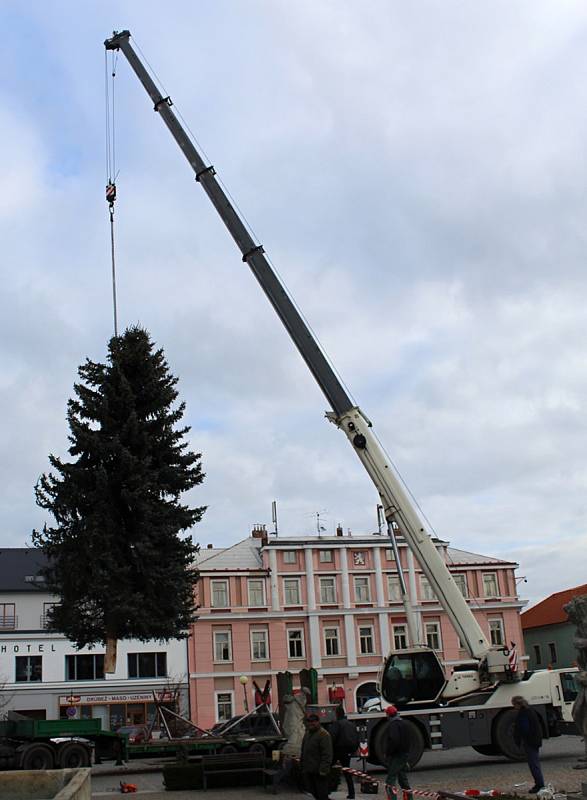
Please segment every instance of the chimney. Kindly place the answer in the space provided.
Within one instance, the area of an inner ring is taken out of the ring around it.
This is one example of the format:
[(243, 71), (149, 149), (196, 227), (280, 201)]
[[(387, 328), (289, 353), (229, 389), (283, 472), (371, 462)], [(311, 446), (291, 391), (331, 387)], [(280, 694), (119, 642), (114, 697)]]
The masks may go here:
[(207, 544), (207, 549), (213, 549), (213, 544)]
[(339, 523), (336, 529), (336, 536), (341, 537), (343, 536), (343, 529), (340, 523)]
[(251, 535), (253, 539), (261, 539), (262, 545), (266, 545), (268, 541), (268, 536), (265, 525), (256, 523), (253, 527)]

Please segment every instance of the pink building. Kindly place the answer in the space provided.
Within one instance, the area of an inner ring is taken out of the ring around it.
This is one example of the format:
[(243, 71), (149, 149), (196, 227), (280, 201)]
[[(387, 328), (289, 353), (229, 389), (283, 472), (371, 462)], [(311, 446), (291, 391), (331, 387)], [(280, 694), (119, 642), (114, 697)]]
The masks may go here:
[[(401, 600), (397, 568), (387, 538), (381, 535), (311, 537), (271, 537), (260, 527), (246, 539), (226, 549), (206, 548), (200, 553), (197, 565), (201, 577), (197, 585), (198, 618), (189, 641), (189, 678), (191, 719), (204, 728), (243, 711), (245, 702), (254, 707), (254, 680), (262, 689), (267, 679), (271, 680), (272, 696), (276, 698), (276, 674), (288, 670), (296, 675), (303, 667), (314, 667), (318, 672), (319, 702), (328, 702), (330, 688), (343, 687), (346, 710), (354, 711), (375, 694), (375, 682), (383, 657), (392, 649), (402, 649), (410, 644)], [(517, 564), (452, 548), (439, 539), (435, 543), (481, 625), (494, 645), (515, 642), (521, 652), (523, 644), (519, 611), (524, 603), (518, 598), (514, 571)], [(405, 543), (398, 541), (401, 566), (419, 624), (422, 641), (438, 651), (447, 668), (467, 658), (448, 619)]]

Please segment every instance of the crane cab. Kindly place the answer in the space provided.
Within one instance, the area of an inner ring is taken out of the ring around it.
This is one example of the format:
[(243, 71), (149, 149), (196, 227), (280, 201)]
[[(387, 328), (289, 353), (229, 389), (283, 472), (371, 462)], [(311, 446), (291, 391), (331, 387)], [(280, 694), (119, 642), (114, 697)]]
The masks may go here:
[(381, 675), (381, 694), (384, 700), (399, 707), (404, 707), (409, 704), (420, 703), (430, 704), (436, 702), (445, 687), (446, 682), (444, 671), (435, 651), (425, 648), (418, 648), (411, 650), (395, 651), (386, 658)]

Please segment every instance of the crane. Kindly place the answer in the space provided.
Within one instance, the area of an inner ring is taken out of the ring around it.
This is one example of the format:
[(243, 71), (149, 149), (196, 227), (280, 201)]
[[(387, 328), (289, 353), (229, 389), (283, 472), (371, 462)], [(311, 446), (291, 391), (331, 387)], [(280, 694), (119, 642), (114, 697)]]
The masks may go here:
[[(105, 41), (106, 49), (123, 53), (194, 172), (196, 181), (202, 186), (240, 251), (242, 258), (254, 275), (323, 393), (330, 407), (325, 416), (342, 431), (371, 479), (380, 497), (389, 531), (395, 531), (402, 536), (416, 558), (474, 665), (474, 669), (455, 672), (447, 681), (436, 652), (420, 645), (389, 655), (383, 669), (382, 682), (384, 693), (403, 702), (429, 702), (441, 696), (445, 699), (457, 697), (504, 682), (513, 682), (518, 676), (510, 667), (507, 647), (491, 645), (446, 566), (435, 545), (426, 520), (390, 461), (374, 433), (371, 422), (361, 408), (355, 404), (330, 364), (320, 346), (289, 296), (265, 255), (263, 246), (255, 241), (217, 179), (214, 166), (205, 162), (175, 113), (171, 99), (162, 95), (132, 45), (130, 32), (124, 29)], [(408, 672), (412, 677), (409, 682), (402, 679)]]

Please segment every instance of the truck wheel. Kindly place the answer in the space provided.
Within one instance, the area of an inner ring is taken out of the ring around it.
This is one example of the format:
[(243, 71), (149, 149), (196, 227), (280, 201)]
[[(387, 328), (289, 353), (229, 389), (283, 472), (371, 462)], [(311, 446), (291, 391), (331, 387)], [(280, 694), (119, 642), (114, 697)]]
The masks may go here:
[(418, 725), (409, 719), (408, 719), (403, 722), (407, 726), (410, 744), (410, 747), (408, 760), (409, 768), (413, 769), (421, 759), (425, 748), (425, 742), (423, 734)]
[(91, 759), (88, 749), (84, 744), (76, 742), (72, 742), (63, 744), (58, 753), (58, 764), (60, 768), (82, 768), (89, 767)]
[(54, 753), (50, 746), (42, 743), (34, 743), (27, 746), (22, 753), (21, 760), (22, 768), (26, 770), (44, 770), (53, 769), (54, 765)]
[(384, 722), (378, 725), (373, 732), (370, 738), (369, 745), (369, 763), (383, 765), (385, 764), (385, 733), (386, 723)]
[(509, 709), (500, 713), (494, 724), (493, 737), (493, 741), (503, 755), (513, 761), (522, 761), (526, 760), (524, 751), (514, 742), (513, 735), (514, 725), (517, 713), (514, 709)]
[(494, 744), (488, 744), (486, 745), (472, 745), (473, 749), (480, 754), (486, 756), (496, 756), (501, 755), (500, 749)]

